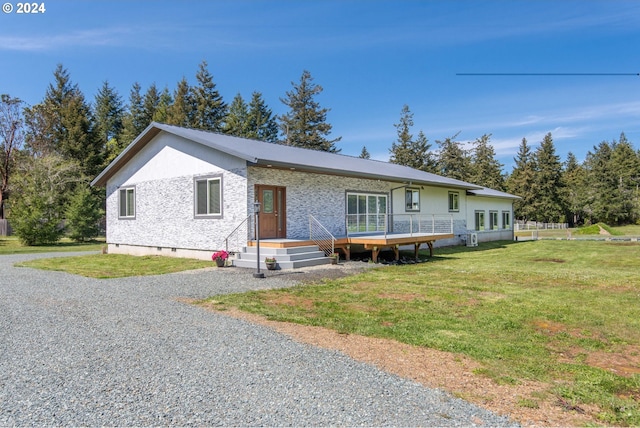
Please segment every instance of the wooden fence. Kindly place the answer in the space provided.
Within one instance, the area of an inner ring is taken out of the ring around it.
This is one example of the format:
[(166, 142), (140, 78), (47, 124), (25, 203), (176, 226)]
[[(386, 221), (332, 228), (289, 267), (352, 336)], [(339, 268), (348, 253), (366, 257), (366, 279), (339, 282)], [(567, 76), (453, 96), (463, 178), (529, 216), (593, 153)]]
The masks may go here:
[(6, 236), (11, 235), (11, 229), (9, 224), (7, 220), (5, 219), (0, 219), (0, 236)]

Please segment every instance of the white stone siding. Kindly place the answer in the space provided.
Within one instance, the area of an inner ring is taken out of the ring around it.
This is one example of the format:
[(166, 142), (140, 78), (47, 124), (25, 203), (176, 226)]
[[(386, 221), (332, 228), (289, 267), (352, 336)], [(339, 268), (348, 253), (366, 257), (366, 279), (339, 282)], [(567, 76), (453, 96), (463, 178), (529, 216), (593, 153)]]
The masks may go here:
[[(172, 249), (188, 249), (212, 251), (224, 248), (224, 238), (247, 217), (246, 203), (247, 199), (246, 172), (244, 161), (209, 149), (203, 151), (202, 145), (162, 133), (155, 138), (122, 169), (111, 178), (107, 186), (107, 243), (115, 245), (148, 247), (150, 254), (156, 254), (157, 248)], [(194, 177), (213, 175), (222, 177), (222, 219), (195, 218)], [(135, 219), (118, 219), (118, 190), (122, 187), (135, 187)]]

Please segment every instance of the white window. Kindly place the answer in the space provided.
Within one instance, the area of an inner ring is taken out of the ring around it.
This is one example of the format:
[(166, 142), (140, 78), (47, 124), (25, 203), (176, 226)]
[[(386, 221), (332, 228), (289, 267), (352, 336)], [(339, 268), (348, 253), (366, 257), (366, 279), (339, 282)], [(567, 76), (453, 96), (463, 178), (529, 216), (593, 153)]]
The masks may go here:
[(475, 230), (477, 231), (481, 231), (485, 230), (485, 212), (483, 211), (475, 211)]
[(420, 193), (419, 189), (406, 189), (405, 194), (406, 207), (406, 211), (420, 211)]
[(508, 211), (503, 211), (502, 214), (502, 225), (503, 229), (510, 229), (511, 225), (510, 219), (511, 213)]
[(490, 230), (498, 230), (499, 225), (498, 224), (498, 212), (496, 211), (490, 211), (489, 216), (490, 226)]
[(449, 211), (452, 212), (458, 212), (459, 210), (459, 193), (457, 192), (449, 192)]
[(135, 218), (135, 187), (128, 187), (119, 189), (119, 218), (131, 219)]
[(203, 177), (195, 179), (195, 215), (198, 217), (218, 217), (222, 215), (222, 177)]
[(365, 232), (385, 231), (386, 224), (387, 202), (387, 195), (383, 194), (369, 194), (347, 193), (347, 228), (350, 233)]

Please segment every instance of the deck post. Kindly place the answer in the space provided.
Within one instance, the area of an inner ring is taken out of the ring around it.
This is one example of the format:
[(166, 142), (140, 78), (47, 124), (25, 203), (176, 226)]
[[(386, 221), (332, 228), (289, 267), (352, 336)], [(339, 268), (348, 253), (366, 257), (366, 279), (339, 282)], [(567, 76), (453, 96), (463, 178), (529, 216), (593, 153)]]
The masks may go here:
[(399, 259), (399, 245), (394, 245), (392, 249), (393, 249), (395, 257), (395, 260), (398, 261)]
[(346, 261), (350, 261), (350, 245), (346, 245), (344, 248), (345, 255), (345, 259)]
[(414, 256), (415, 260), (418, 260), (418, 255), (420, 244), (421, 243), (418, 242), (414, 243)]

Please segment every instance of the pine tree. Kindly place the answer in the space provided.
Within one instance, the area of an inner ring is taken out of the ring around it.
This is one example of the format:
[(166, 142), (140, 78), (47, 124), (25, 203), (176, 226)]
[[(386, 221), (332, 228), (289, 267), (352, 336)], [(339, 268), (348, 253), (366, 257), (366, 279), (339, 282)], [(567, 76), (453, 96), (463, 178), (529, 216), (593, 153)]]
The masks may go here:
[(219, 132), (223, 132), (224, 128), (224, 123), (227, 113), (227, 107), (217, 89), (212, 76), (207, 68), (207, 62), (203, 61), (199, 66), (199, 70), (196, 75), (198, 85), (192, 88), (192, 102), (195, 107), (191, 124), (193, 128)]
[(566, 210), (562, 198), (563, 189), (562, 186), (562, 165), (559, 158), (556, 154), (554, 145), (551, 133), (547, 133), (540, 145), (533, 154), (535, 165), (534, 187), (535, 197), (533, 203), (535, 220), (541, 222), (549, 223), (554, 222), (564, 222)]
[(437, 165), (437, 173), (443, 176), (464, 181), (469, 181), (471, 177), (471, 160), (467, 151), (463, 148), (461, 143), (455, 140), (458, 134), (441, 141), (436, 141), (440, 149), (438, 154)]
[(77, 187), (69, 202), (65, 213), (67, 230), (68, 237), (77, 242), (87, 241), (100, 235), (100, 220), (104, 215), (101, 198), (97, 195), (93, 193), (91, 188), (84, 184)]
[(370, 159), (370, 154), (367, 149), (365, 145), (364, 147), (363, 145), (361, 153), (359, 156), (359, 158), (368, 159)]
[(178, 84), (174, 92), (172, 105), (169, 107), (167, 117), (167, 124), (185, 127), (189, 127), (193, 120), (194, 112), (193, 98), (190, 87), (186, 79), (184, 77)]
[(400, 123), (394, 124), (397, 132), (397, 138), (396, 142), (393, 142), (390, 150), (390, 163), (393, 163), (408, 166), (414, 162), (413, 154), (411, 151), (411, 147), (413, 136), (411, 133), (411, 128), (414, 124), (413, 119), (413, 113), (410, 112), (408, 105), (404, 105), (401, 111)]
[(630, 143), (627, 139), (624, 133), (621, 133), (619, 142), (612, 143), (612, 150), (610, 162), (610, 170), (615, 183), (615, 187), (611, 189), (612, 197), (611, 216), (607, 220), (610, 224), (614, 224), (618, 225), (622, 224), (635, 223), (640, 217), (637, 195), (638, 178), (640, 177), (640, 159)]
[(567, 218), (572, 227), (582, 223), (584, 216), (584, 209), (586, 205), (585, 194), (586, 188), (586, 172), (573, 153), (569, 151), (563, 170), (562, 177), (564, 194), (563, 198), (566, 204), (567, 212)]
[(329, 109), (320, 107), (315, 97), (322, 92), (323, 88), (313, 83), (313, 79), (309, 71), (304, 70), (298, 84), (292, 82), (293, 90), (286, 92), (286, 97), (279, 100), (289, 108), (289, 113), (280, 116), (280, 129), (284, 139), (284, 144), (316, 150), (338, 153), (340, 150), (335, 147), (335, 143), (340, 141), (341, 137), (331, 140), (325, 138), (330, 134), (332, 126), (325, 121)]
[(171, 95), (167, 87), (165, 87), (163, 91), (160, 93), (156, 109), (153, 115), (152, 119), (154, 122), (167, 123), (169, 115), (169, 111), (173, 102)]
[(249, 104), (249, 109), (247, 119), (247, 133), (246, 137), (268, 142), (275, 143), (278, 141), (278, 128), (276, 120), (273, 114), (264, 101), (260, 92), (254, 91), (252, 94), (252, 98)]
[(534, 210), (533, 203), (535, 199), (535, 194), (532, 186), (535, 173), (531, 148), (527, 143), (526, 138), (523, 138), (519, 147), (518, 153), (514, 159), (515, 165), (506, 183), (506, 187), (508, 192), (521, 198), (514, 202), (514, 217), (521, 219), (525, 222), (533, 219)]
[(585, 194), (587, 201), (585, 212), (589, 223), (608, 222), (611, 217), (611, 209), (613, 205), (613, 191), (616, 187), (615, 175), (611, 170), (611, 162), (612, 148), (607, 141), (603, 141), (598, 146), (594, 146), (593, 151), (587, 152), (586, 158), (584, 164), (586, 174), (586, 178), (588, 185), (585, 190)]
[(234, 98), (229, 107), (229, 111), (225, 122), (224, 133), (239, 137), (248, 137), (248, 106), (239, 92)]
[(504, 177), (502, 173), (503, 164), (495, 159), (495, 150), (489, 143), (491, 134), (486, 134), (476, 140), (473, 144), (472, 173), (470, 181), (475, 184), (493, 189), (503, 191), (505, 186), (504, 181)]
[(151, 124), (158, 108), (160, 101), (160, 93), (157, 88), (155, 82), (150, 85), (143, 98), (141, 119), (144, 124), (144, 129), (150, 124)]
[(124, 107), (123, 102), (116, 90), (109, 85), (108, 81), (104, 81), (103, 85), (96, 95), (94, 113), (96, 134), (101, 146), (105, 153), (104, 166), (116, 157), (118, 153), (114, 153), (118, 146), (118, 139), (123, 132)]
[(139, 83), (135, 82), (130, 92), (129, 101), (129, 106), (128, 111), (125, 115), (123, 121), (123, 131), (121, 136), (118, 140), (118, 146), (117, 153), (118, 153), (131, 143), (149, 124), (145, 116), (143, 103), (143, 99), (140, 92), (141, 91), (141, 87)]

